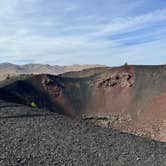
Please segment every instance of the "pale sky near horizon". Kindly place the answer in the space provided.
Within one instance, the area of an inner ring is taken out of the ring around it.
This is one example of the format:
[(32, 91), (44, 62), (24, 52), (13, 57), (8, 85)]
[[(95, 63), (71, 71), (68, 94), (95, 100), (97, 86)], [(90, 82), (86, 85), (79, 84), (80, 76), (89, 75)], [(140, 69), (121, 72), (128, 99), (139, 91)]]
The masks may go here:
[(166, 64), (166, 0), (83, 0), (0, 0), (0, 63), (5, 62), (20, 64), (33, 63), (40, 63), (60, 65), (81, 64), (103, 64), (112, 66), (121, 65), (127, 62), (130, 64)]

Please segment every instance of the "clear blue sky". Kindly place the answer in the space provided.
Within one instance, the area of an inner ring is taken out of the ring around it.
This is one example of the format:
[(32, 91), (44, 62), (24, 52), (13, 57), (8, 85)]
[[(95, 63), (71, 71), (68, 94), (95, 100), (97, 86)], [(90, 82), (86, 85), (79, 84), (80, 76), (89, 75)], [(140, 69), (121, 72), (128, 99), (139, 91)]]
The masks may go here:
[(0, 0), (0, 62), (8, 62), (20, 64), (31, 63), (43, 63), (63, 65), (78, 64), (92, 64), (121, 65), (126, 61), (130, 64), (166, 64), (166, 0)]

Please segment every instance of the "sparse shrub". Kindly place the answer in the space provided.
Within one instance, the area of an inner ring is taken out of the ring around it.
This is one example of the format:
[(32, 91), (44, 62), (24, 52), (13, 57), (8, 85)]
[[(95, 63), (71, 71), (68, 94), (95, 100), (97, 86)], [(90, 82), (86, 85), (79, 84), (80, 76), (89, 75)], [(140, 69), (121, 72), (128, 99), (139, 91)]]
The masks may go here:
[(10, 79), (10, 74), (8, 74), (6, 78), (6, 80)]
[(37, 105), (35, 102), (31, 102), (31, 107), (36, 108), (37, 106)]
[(126, 62), (125, 61), (124, 66), (128, 66), (128, 63)]

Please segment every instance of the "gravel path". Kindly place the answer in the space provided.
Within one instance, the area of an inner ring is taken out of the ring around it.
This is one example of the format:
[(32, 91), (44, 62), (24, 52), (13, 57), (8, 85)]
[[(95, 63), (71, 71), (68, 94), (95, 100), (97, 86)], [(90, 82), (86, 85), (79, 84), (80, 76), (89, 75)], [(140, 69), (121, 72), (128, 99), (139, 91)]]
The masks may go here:
[(103, 129), (98, 127), (94, 127), (83, 122), (80, 123), (63, 116), (47, 111), (31, 108), (15, 104), (7, 103), (0, 101), (0, 166), (41, 166), (39, 165), (48, 166), (60, 165), (65, 166), (113, 166), (166, 166), (166, 143), (161, 143), (154, 141), (150, 141), (131, 135), (122, 133), (109, 129)]

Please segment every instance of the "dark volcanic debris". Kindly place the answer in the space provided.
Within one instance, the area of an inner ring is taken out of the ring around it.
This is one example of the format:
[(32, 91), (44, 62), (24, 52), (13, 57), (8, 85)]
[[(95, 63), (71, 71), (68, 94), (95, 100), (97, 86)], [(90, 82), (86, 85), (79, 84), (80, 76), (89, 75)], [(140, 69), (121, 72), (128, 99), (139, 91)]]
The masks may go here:
[(32, 108), (17, 104), (13, 104), (2, 101), (0, 101), (0, 166), (9, 166), (26, 165), (35, 166), (56, 165), (60, 166), (64, 165), (69, 166), (94, 166), (92, 165), (101, 166), (140, 166), (144, 165), (149, 166), (166, 166), (166, 144), (155, 141), (145, 139), (110, 129), (105, 129), (88, 124), (84, 122), (79, 122), (46, 110)]

